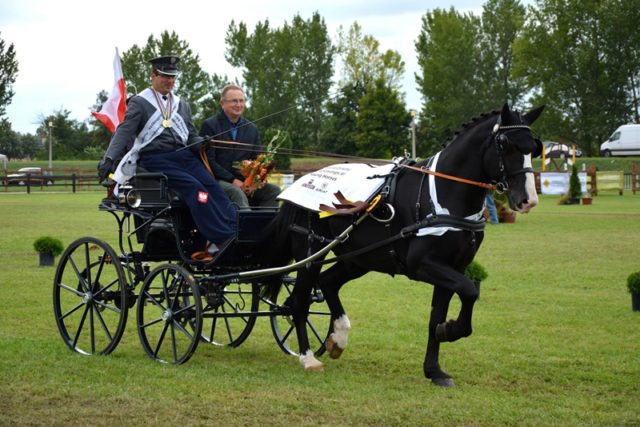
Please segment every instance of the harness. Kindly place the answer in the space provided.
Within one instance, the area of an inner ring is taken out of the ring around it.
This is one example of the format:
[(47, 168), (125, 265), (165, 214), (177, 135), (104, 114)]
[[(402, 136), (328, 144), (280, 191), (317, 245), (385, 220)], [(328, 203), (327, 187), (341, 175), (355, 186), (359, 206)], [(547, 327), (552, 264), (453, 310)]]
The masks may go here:
[[(395, 244), (399, 240), (418, 235), (420, 230), (436, 227), (444, 227), (476, 233), (484, 231), (485, 225), (484, 219), (461, 218), (456, 216), (436, 212), (433, 197), (429, 197), (430, 205), (430, 213), (424, 218), (420, 220), (420, 213), (421, 205), (420, 200), (426, 176), (428, 175), (476, 186), (489, 190), (504, 192), (509, 189), (507, 179), (516, 175), (535, 172), (530, 166), (514, 171), (507, 172), (504, 163), (504, 157), (505, 147), (511, 143), (507, 135), (511, 132), (519, 130), (532, 130), (526, 125), (501, 125), (501, 116), (497, 121), (490, 136), (497, 153), (499, 179), (490, 183), (485, 183), (454, 176), (431, 170), (434, 158), (430, 158), (426, 166), (418, 167), (414, 166), (416, 160), (408, 159), (400, 159), (390, 173), (385, 176), (386, 180), (378, 194), (382, 197), (383, 201), (380, 205), (391, 207), (391, 216), (383, 221), (377, 218), (372, 211), (366, 211), (358, 219), (358, 223), (370, 214), (373, 219), (384, 222), (387, 229), (391, 234), (391, 220), (395, 214), (393, 207), (395, 199), (398, 176), (402, 169), (409, 169), (423, 174), (418, 188), (418, 195), (415, 206), (415, 214), (416, 222), (403, 228), (397, 233), (391, 235), (385, 239), (342, 255), (328, 259), (306, 263), (307, 267), (337, 262), (366, 253), (385, 246), (389, 245), (389, 254), (399, 271), (404, 271), (404, 265), (396, 255)], [(309, 216), (308, 228), (293, 224), (288, 228), (297, 233), (306, 234), (310, 252), (312, 242), (316, 241), (324, 244), (333, 240), (317, 234), (311, 229), (311, 221)], [(341, 243), (347, 240), (348, 235), (342, 238)]]

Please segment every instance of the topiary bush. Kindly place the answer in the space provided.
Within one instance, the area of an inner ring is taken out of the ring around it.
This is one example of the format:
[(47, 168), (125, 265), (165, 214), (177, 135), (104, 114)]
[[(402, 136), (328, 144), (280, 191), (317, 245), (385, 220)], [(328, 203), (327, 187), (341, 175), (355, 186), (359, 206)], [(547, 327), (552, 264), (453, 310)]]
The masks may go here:
[(472, 281), (477, 283), (481, 282), (487, 278), (488, 274), (485, 268), (478, 262), (474, 260), (465, 268), (464, 275)]
[(35, 250), (40, 253), (47, 253), (53, 256), (57, 256), (62, 252), (64, 248), (62, 243), (60, 240), (50, 236), (42, 236), (34, 241), (33, 246)]
[(635, 272), (630, 274), (627, 279), (627, 287), (628, 291), (632, 294), (640, 294), (640, 270), (639, 272)]

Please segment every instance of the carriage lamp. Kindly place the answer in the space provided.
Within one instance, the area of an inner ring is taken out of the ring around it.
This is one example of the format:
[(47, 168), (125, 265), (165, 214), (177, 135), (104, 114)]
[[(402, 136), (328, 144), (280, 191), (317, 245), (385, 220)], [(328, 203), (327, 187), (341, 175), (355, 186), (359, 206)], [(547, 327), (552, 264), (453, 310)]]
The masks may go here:
[(135, 208), (139, 207), (142, 201), (141, 193), (130, 185), (123, 185), (119, 190), (118, 200), (121, 205), (126, 205), (131, 208)]

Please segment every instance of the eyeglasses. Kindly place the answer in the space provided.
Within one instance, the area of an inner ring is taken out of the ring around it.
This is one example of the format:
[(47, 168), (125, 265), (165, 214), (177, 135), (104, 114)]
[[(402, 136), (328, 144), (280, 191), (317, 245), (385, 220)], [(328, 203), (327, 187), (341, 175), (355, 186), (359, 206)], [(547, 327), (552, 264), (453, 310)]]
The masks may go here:
[(244, 104), (245, 102), (245, 100), (243, 99), (225, 99), (223, 100), (225, 103), (236, 104)]

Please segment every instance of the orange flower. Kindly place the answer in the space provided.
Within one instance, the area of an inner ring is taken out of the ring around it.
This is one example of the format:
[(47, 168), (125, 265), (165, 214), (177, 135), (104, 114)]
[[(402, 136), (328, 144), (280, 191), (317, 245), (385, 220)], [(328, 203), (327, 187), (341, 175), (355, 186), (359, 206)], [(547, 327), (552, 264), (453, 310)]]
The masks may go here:
[(274, 170), (275, 166), (274, 156), (277, 148), (272, 148), (270, 143), (267, 149), (267, 152), (257, 155), (255, 160), (244, 160), (233, 165), (238, 168), (245, 178), (244, 183), (244, 187), (249, 195), (253, 194), (256, 190), (263, 188), (267, 181), (268, 175)]

